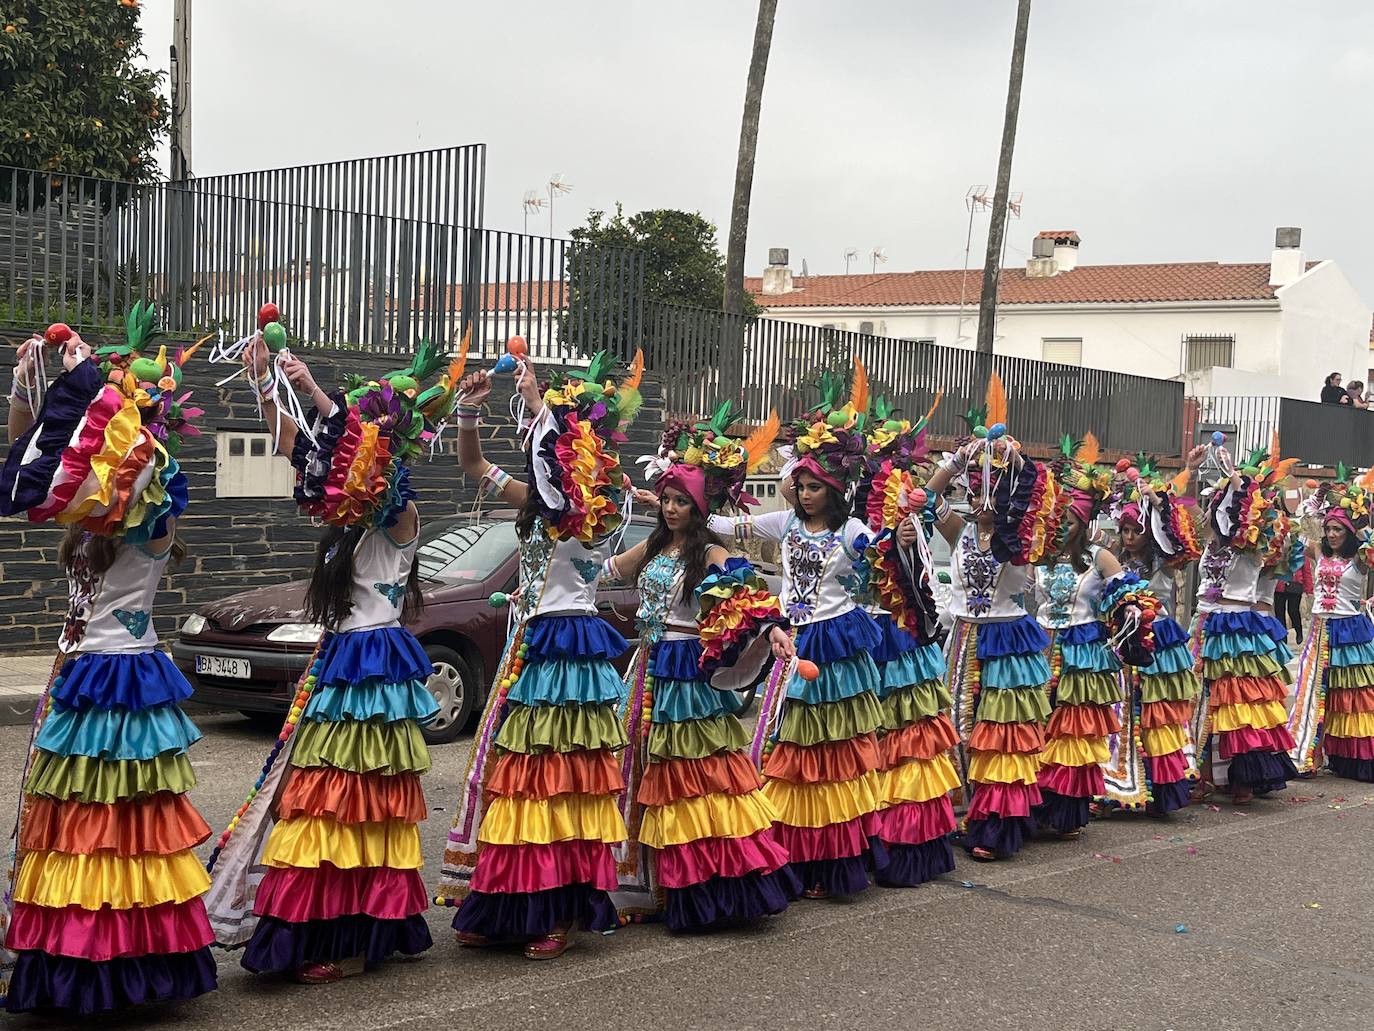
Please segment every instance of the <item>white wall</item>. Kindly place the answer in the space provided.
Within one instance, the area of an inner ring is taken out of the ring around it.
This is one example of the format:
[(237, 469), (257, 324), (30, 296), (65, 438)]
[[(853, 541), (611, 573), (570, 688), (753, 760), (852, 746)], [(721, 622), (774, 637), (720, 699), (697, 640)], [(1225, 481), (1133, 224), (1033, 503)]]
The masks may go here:
[(1303, 392), (1284, 395), (1316, 400), (1325, 377), (1329, 372), (1340, 371), (1348, 383), (1351, 379), (1365, 380), (1370, 364), (1370, 339), (1371, 311), (1336, 264), (1325, 260), (1297, 280), (1277, 291), (1281, 306), (1282, 360), (1280, 374), (1285, 381), (1300, 386)]

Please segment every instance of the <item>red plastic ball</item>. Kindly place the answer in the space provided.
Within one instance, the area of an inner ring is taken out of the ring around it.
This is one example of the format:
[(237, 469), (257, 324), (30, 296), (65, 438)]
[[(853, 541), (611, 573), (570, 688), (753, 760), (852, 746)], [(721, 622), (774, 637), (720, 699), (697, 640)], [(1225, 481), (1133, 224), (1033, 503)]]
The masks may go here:
[(258, 328), (261, 330), (271, 323), (280, 321), (280, 313), (277, 304), (269, 301), (264, 303), (259, 309), (257, 316)]
[(925, 507), (928, 500), (926, 490), (917, 487), (910, 495), (910, 501), (913, 508), (918, 509)]
[(525, 357), (528, 353), (528, 348), (526, 340), (523, 336), (517, 335), (511, 337), (508, 341), (506, 346), (507, 352), (516, 357)]
[(1125, 472), (1130, 467), (1131, 463), (1128, 458), (1123, 458), (1117, 462), (1115, 467), (1118, 472)]
[(1138, 470), (1134, 467), (1130, 467), (1125, 472), (1126, 477), (1129, 481), (1134, 482), (1138, 480), (1140, 475)]
[(45, 343), (59, 346), (66, 343), (73, 336), (73, 332), (67, 324), (59, 322), (49, 326), (44, 335)]
[(799, 659), (796, 664), (796, 672), (803, 680), (812, 681), (816, 680), (819, 676), (819, 670), (817, 666), (814, 662), (803, 659)]

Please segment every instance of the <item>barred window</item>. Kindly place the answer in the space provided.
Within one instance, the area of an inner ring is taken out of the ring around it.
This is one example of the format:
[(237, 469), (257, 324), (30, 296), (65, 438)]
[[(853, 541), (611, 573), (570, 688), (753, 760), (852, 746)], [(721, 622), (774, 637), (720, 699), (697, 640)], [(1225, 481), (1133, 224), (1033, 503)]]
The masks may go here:
[(1184, 336), (1185, 352), (1185, 372), (1190, 373), (1213, 367), (1233, 368), (1234, 359), (1235, 334), (1213, 335), (1192, 335)]

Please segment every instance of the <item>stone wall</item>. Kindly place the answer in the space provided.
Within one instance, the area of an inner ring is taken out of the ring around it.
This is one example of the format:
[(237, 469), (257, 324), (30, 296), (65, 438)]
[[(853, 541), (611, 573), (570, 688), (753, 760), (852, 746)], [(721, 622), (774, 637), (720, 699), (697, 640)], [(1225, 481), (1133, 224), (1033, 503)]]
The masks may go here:
[[(233, 368), (210, 364), (197, 354), (186, 370), (185, 384), (206, 413), (201, 422), (203, 436), (189, 439), (179, 458), (189, 480), (191, 504), (179, 522), (179, 532), (189, 551), (186, 561), (168, 575), (156, 600), (156, 617), (164, 640), (201, 604), (233, 593), (301, 577), (308, 574), (320, 528), (302, 515), (288, 499), (216, 497), (216, 431), (263, 430), (250, 389), (239, 380), (223, 388), (213, 385)], [(50, 646), (66, 613), (66, 584), (55, 562), (64, 527), (0, 519), (0, 652), (44, 651)], [(458, 471), (453, 454), (454, 436), (451, 430), (434, 460), (419, 460), (412, 471), (423, 519), (468, 511), (475, 500), (474, 486)], [(523, 468), (507, 407), (512, 380), (504, 375), (496, 381), (483, 432), (486, 457), (519, 475)], [(350, 372), (373, 377), (402, 364), (395, 356), (313, 348), (303, 355), (326, 390)], [(623, 464), (638, 479), (634, 459), (657, 449), (662, 429), (660, 390), (646, 377), (644, 410), (630, 431), (630, 441), (623, 453)], [(10, 356), (29, 331), (0, 328), (0, 351), (6, 363), (3, 393), (8, 394)]]

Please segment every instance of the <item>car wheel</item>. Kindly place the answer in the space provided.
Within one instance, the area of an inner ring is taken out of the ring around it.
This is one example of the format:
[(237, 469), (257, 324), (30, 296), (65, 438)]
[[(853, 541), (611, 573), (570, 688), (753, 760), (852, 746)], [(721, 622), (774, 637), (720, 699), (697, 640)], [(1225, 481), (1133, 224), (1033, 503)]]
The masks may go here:
[(439, 711), (431, 722), (422, 727), (423, 735), (427, 744), (443, 744), (455, 740), (465, 728), (472, 714), (475, 702), (475, 677), (467, 661), (454, 649), (438, 644), (425, 645), (426, 655), (434, 665), (434, 671), (425, 685), (438, 704)]

